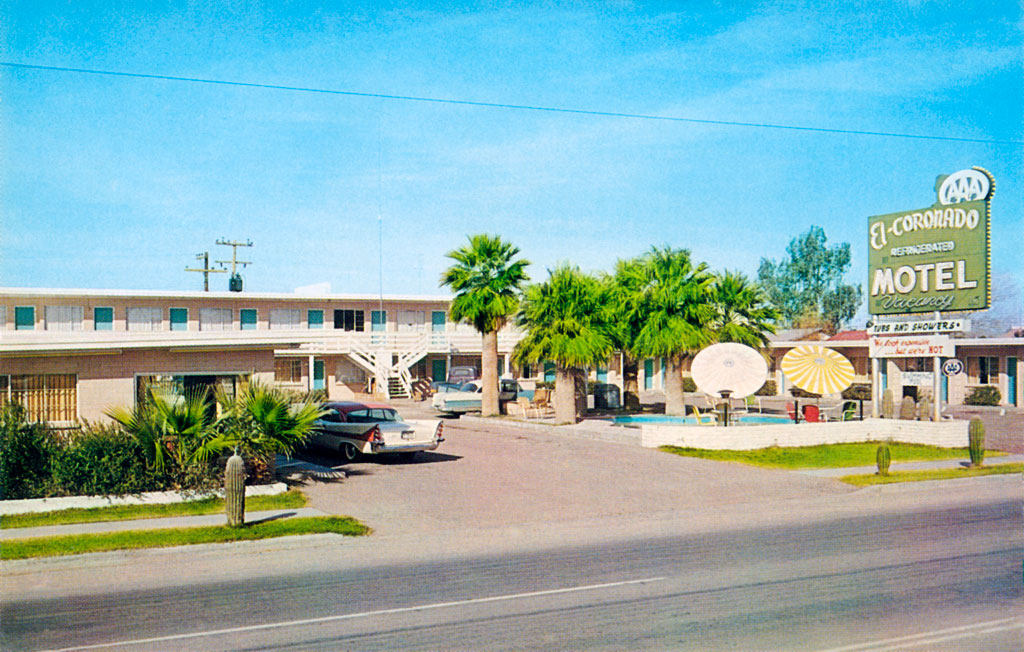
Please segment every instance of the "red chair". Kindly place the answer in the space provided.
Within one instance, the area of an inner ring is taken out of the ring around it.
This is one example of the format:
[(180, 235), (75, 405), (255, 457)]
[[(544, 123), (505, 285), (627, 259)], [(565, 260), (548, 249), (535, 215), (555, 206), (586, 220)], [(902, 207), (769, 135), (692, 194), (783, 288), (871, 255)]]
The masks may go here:
[(809, 423), (816, 423), (820, 422), (820, 411), (818, 406), (814, 405), (806, 405), (803, 409), (804, 420)]
[(797, 414), (796, 409), (793, 402), (786, 402), (786, 410), (789, 418), (795, 422), (797, 421)]

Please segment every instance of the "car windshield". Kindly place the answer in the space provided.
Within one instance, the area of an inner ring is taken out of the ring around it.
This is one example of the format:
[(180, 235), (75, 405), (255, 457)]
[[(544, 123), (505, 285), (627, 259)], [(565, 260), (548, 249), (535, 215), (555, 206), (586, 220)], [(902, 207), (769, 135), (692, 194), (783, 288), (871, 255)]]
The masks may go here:
[(467, 383), (461, 386), (460, 391), (474, 393), (478, 391), (477, 385), (473, 383)]

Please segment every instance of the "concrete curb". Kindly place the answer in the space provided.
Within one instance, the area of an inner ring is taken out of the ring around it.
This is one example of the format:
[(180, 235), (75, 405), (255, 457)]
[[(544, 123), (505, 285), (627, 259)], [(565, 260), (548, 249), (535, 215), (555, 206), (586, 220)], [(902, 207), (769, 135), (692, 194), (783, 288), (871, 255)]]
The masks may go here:
[(470, 415), (462, 415), (458, 421), (468, 424), (484, 426), (494, 426), (590, 440), (594, 440), (627, 445), (640, 446), (640, 431), (636, 429), (605, 427), (587, 427), (579, 424), (573, 425), (557, 425), (545, 423), (527, 422), (511, 419)]
[[(167, 504), (197, 500), (213, 496), (223, 497), (223, 490), (218, 490), (210, 493), (154, 492), (146, 492), (138, 495), (118, 496), (78, 496), (0, 501), (0, 515), (24, 513), (37, 513), (76, 508), (94, 508), (118, 505)], [(280, 482), (269, 485), (246, 486), (246, 496), (273, 495), (284, 493), (289, 488), (285, 483)]]

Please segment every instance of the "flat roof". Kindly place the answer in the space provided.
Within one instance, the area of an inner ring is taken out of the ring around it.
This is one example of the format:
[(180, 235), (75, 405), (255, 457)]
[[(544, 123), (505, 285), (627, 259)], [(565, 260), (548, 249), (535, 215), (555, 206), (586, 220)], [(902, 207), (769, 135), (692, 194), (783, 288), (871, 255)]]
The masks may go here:
[(208, 291), (131, 290), (125, 289), (38, 288), (10, 287), (0, 287), (0, 296), (89, 297), (166, 298), (209, 299), (252, 299), (298, 301), (322, 300), (327, 301), (376, 301), (382, 298), (389, 301), (410, 302), (422, 302), (426, 301), (449, 302), (453, 299), (450, 295), (422, 295), (386, 294), (382, 297), (378, 294), (338, 294), (274, 293), (250, 292)]

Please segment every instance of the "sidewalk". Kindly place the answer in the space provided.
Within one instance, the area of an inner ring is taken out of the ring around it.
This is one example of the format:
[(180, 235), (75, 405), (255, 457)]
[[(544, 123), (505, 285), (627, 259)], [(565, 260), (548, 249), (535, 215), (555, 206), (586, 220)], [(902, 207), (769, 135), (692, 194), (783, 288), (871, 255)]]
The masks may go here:
[[(903, 471), (959, 468), (968, 460), (950, 459), (948, 460), (939, 460), (912, 462), (892, 463), (889, 471)], [(836, 478), (848, 475), (874, 474), (878, 471), (876, 465), (866, 466), (820, 469), (809, 469), (796, 471), (803, 474), (819, 477)], [(998, 464), (1017, 463), (1024, 462), (1024, 455), (1011, 455), (986, 457), (985, 461), (987, 465), (993, 466)]]

